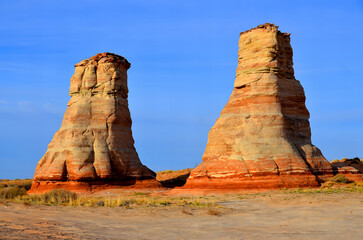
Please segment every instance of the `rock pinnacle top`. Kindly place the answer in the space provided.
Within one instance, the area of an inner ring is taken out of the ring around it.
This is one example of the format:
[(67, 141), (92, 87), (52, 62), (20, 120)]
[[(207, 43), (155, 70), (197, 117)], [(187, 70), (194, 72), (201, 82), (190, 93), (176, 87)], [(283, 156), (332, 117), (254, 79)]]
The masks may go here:
[(103, 53), (99, 53), (87, 59), (82, 60), (82, 61), (75, 65), (75, 67), (81, 66), (94, 65), (98, 65), (98, 63), (103, 63), (114, 62), (119, 63), (125, 67), (127, 69), (129, 69), (131, 65), (127, 60), (127, 59), (119, 55), (113, 53), (105, 52)]
[(292, 34), (288, 33), (283, 33), (278, 30), (279, 26), (276, 25), (271, 23), (267, 23), (259, 25), (257, 27), (250, 29), (240, 33), (240, 35), (251, 32), (257, 30), (262, 30), (266, 31), (277, 32), (278, 34), (282, 34), (286, 36), (290, 36)]

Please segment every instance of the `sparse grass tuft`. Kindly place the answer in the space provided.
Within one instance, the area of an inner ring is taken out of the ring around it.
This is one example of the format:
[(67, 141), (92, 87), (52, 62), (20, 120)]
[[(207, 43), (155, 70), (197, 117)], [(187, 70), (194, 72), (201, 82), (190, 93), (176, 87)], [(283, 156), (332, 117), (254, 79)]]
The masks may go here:
[(331, 181), (327, 181), (325, 182), (320, 186), (323, 188), (328, 188), (333, 187), (336, 183)]
[(137, 196), (146, 196), (150, 195), (150, 193), (142, 192), (136, 192), (132, 195)]
[(207, 213), (210, 215), (215, 216), (220, 216), (222, 213), (219, 211), (218, 210), (209, 208)]
[(105, 205), (104, 201), (100, 201), (96, 203), (95, 206), (97, 206), (101, 207), (105, 206)]
[(78, 195), (75, 193), (62, 189), (54, 189), (46, 193), (38, 195), (29, 195), (19, 199), (18, 200), (30, 203), (42, 204), (47, 205), (64, 205), (69, 204), (74, 202), (78, 199)]
[(167, 206), (171, 204), (171, 202), (167, 200), (163, 200), (165, 201), (160, 201), (159, 204), (163, 206)]
[[(346, 193), (350, 193), (355, 192), (362, 193), (363, 191), (363, 184), (358, 183), (354, 183), (347, 185), (335, 185), (334, 182), (332, 186), (327, 185), (327, 186), (322, 185), (322, 187), (316, 189), (306, 188), (300, 188), (287, 190), (283, 191), (283, 193), (292, 194), (296, 193), (303, 194), (327, 194)], [(327, 182), (326, 183), (330, 184), (333, 182)]]
[(193, 214), (191, 211), (184, 208), (180, 211), (184, 214), (190, 215), (194, 215)]

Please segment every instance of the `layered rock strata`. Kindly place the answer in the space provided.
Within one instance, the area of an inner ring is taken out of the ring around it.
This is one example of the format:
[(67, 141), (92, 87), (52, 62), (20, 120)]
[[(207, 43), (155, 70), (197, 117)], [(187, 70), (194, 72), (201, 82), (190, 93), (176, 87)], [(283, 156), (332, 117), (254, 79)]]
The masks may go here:
[(54, 188), (63, 188), (76, 191), (89, 191), (107, 188), (116, 188), (121, 186), (140, 187), (157, 187), (161, 185), (155, 180), (155, 173), (141, 163), (135, 148), (131, 128), (132, 123), (128, 106), (127, 71), (130, 67), (130, 63), (123, 57), (110, 53), (98, 54), (75, 65), (75, 72), (71, 79), (70, 89), (69, 93), (71, 97), (60, 128), (55, 134), (45, 154), (40, 160), (36, 168), (30, 193), (47, 191)]
[(265, 24), (240, 34), (238, 57), (238, 64), (233, 92), (208, 136), (208, 142), (203, 157), (203, 162), (192, 171), (184, 188), (209, 189), (265, 189), (272, 188), (317, 186), (327, 176), (332, 176), (332, 168), (319, 149), (311, 143), (311, 131), (309, 123), (309, 113), (305, 105), (305, 96), (303, 88), (299, 81), (295, 79), (292, 59), (293, 53), (290, 43), (290, 34), (280, 32), (277, 25)]
[(346, 177), (351, 181), (355, 181), (359, 182), (363, 181), (363, 160), (356, 157), (357, 158), (349, 159), (342, 159), (341, 161), (337, 160), (331, 162), (331, 164), (333, 168), (334, 173), (337, 173), (342, 174)]

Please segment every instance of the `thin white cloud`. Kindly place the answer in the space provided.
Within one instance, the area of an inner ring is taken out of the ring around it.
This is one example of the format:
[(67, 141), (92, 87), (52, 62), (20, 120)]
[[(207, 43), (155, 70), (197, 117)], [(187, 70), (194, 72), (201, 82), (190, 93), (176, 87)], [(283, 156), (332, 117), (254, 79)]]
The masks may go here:
[(18, 109), (19, 110), (23, 112), (32, 112), (34, 111), (34, 107), (32, 103), (33, 102), (27, 101), (20, 101), (17, 103)]
[(342, 68), (295, 68), (295, 73), (296, 75), (300, 74), (311, 73), (324, 73), (339, 72), (350, 71), (354, 71), (358, 68), (352, 67), (346, 67)]
[(47, 112), (50, 113), (58, 115), (63, 115), (64, 113), (64, 109), (51, 103), (48, 102), (43, 104), (42, 109)]
[(314, 121), (325, 122), (327, 123), (332, 122), (338, 122), (336, 121), (342, 122), (359, 121), (363, 121), (363, 114), (362, 109), (350, 109), (352, 110), (347, 110), (332, 112), (326, 112), (312, 115), (311, 119)]
[(63, 106), (59, 106), (55, 104), (47, 102), (45, 103), (37, 103), (30, 101), (25, 100), (16, 102), (8, 101), (0, 99), (0, 113), (12, 113), (10, 114), (32, 113), (36, 112), (38, 113), (55, 114), (61, 116), (63, 116), (65, 110)]
[(30, 101), (19, 101), (18, 104), (19, 107), (24, 107), (28, 106), (32, 104)]

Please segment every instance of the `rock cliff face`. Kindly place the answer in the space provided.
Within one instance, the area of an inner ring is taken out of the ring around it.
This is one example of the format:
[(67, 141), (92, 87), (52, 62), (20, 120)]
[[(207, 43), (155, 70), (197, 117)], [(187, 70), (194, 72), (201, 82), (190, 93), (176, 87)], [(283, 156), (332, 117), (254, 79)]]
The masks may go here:
[(277, 26), (270, 24), (265, 24), (240, 34), (238, 58), (238, 65), (232, 95), (208, 135), (208, 141), (202, 163), (195, 169), (191, 173), (184, 188), (243, 189), (253, 189), (293, 187), (318, 186), (320, 181), (327, 176), (332, 176), (332, 168), (319, 149), (312, 144), (309, 120), (309, 113), (305, 105), (305, 97), (303, 88), (299, 81), (295, 79), (292, 59), (293, 53), (290, 44), (290, 34), (280, 32)]
[(115, 54), (107, 53), (98, 54), (75, 65), (75, 72), (71, 79), (70, 92), (71, 98), (64, 116), (61, 128), (56, 132), (45, 154), (36, 167), (33, 184), (30, 192), (42, 192), (54, 188), (64, 188), (72, 190), (87, 191), (105, 188), (123, 186), (135, 186), (154, 187), (160, 185), (155, 179), (155, 174), (141, 163), (135, 148), (131, 130), (131, 120), (128, 103), (127, 71), (131, 64), (124, 58)]

